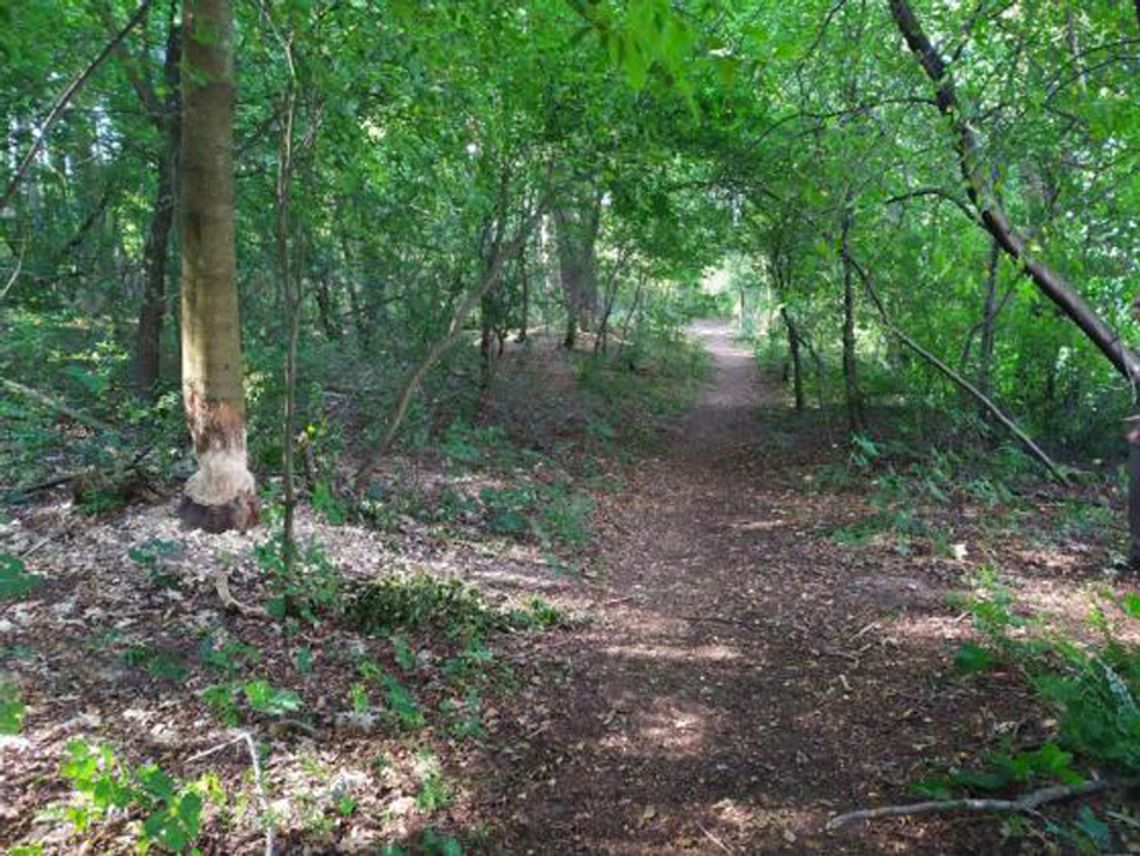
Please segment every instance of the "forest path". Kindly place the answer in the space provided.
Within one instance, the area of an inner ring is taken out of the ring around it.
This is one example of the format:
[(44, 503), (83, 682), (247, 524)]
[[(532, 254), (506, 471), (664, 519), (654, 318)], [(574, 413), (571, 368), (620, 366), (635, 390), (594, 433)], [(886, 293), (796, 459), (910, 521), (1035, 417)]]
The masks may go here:
[[(942, 593), (904, 566), (902, 575), (838, 545), (825, 532), (853, 517), (849, 502), (809, 490), (825, 437), (791, 413), (779, 385), (760, 376), (750, 350), (733, 342), (728, 324), (705, 322), (694, 328), (712, 359), (712, 376), (699, 405), (680, 421), (668, 453), (641, 466), (629, 490), (604, 502), (601, 512), (609, 588), (596, 602), (590, 625), (558, 645), (567, 676), (547, 697), (548, 725), (521, 738), (521, 752), (500, 775), (497, 814), (510, 852), (863, 852), (883, 845), (862, 834), (833, 837), (822, 831), (830, 814), (877, 801), (876, 791), (906, 795), (905, 786), (929, 739), (920, 713), (942, 719), (931, 700), (915, 699), (945, 656), (919, 632), (902, 644), (899, 635), (915, 628), (913, 613), (945, 613)], [(952, 703), (944, 718), (970, 728), (971, 713)], [(918, 825), (902, 837), (918, 847), (925, 830)]]

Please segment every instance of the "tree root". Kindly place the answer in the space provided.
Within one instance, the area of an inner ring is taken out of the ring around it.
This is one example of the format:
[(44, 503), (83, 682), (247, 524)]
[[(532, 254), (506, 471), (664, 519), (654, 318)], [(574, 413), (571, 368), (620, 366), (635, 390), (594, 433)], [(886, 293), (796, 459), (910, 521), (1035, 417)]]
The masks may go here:
[(238, 601), (230, 591), (228, 583), (228, 569), (223, 565), (218, 565), (214, 573), (214, 582), (217, 595), (226, 609), (234, 610), (244, 616), (251, 617), (267, 617), (266, 611), (259, 607), (248, 606)]
[(902, 805), (893, 805), (872, 809), (859, 810), (839, 815), (828, 821), (824, 829), (831, 831), (858, 820), (871, 820), (887, 817), (900, 817), (922, 814), (964, 812), (996, 812), (1035, 813), (1039, 807), (1048, 803), (1089, 795), (1114, 787), (1126, 786), (1133, 783), (1104, 780), (1093, 780), (1074, 785), (1057, 785), (1033, 791), (1015, 800), (972, 798), (927, 801)]

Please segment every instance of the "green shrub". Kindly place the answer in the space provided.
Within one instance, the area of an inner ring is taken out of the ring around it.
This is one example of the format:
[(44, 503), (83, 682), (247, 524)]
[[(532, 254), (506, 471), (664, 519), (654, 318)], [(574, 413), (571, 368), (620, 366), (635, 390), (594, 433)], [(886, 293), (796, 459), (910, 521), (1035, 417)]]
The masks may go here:
[(0, 735), (10, 735), (19, 734), (22, 730), (26, 707), (19, 687), (11, 682), (0, 680)]
[(24, 562), (19, 557), (5, 553), (0, 553), (0, 601), (20, 599), (41, 583), (42, 578), (29, 573)]
[(456, 578), (441, 580), (423, 573), (408, 576), (392, 575), (372, 583), (353, 599), (346, 610), (346, 620), (350, 627), (369, 635), (389, 636), (399, 628), (411, 630), (430, 628), (442, 631), (453, 638), (508, 626), (502, 616), (486, 602), (478, 590)]
[[(1093, 766), (1134, 780), (1140, 773), (1140, 647), (1122, 642), (1112, 634), (1102, 612), (1097, 610), (1091, 620), (1103, 639), (1095, 646), (1040, 629), (1040, 624), (1020, 617), (1013, 610), (1013, 598), (992, 569), (985, 569), (976, 582), (979, 593), (964, 602), (984, 642), (963, 644), (956, 656), (956, 665), (964, 674), (999, 665), (1018, 670), (1057, 715), (1057, 744), (1046, 757), (1031, 756), (1021, 761), (1033, 764), (1033, 773), (1066, 781), (1073, 780), (1071, 762)], [(1140, 619), (1140, 596), (1130, 595), (1113, 601), (1112, 607), (1132, 619)], [(1018, 781), (1014, 773), (1023, 768), (1013, 764), (1007, 780)], [(990, 762), (991, 771), (1001, 766)]]
[(208, 776), (192, 784), (180, 783), (153, 763), (129, 769), (105, 746), (94, 747), (82, 740), (73, 740), (67, 746), (67, 756), (61, 767), (61, 775), (72, 784), (79, 799), (64, 809), (64, 813), (80, 833), (113, 810), (144, 815), (137, 833), (138, 848), (141, 853), (156, 845), (176, 853), (185, 852), (199, 836), (203, 805), (207, 798), (220, 799), (221, 787), (216, 777)]
[(258, 565), (269, 577), (270, 598), (267, 604), (268, 613), (276, 619), (301, 618), (315, 625), (323, 615), (339, 613), (341, 606), (340, 591), (342, 582), (340, 573), (328, 558), (320, 544), (314, 540), (298, 550), (291, 567), (287, 566), (283, 556), (283, 534), (278, 532), (253, 549)]

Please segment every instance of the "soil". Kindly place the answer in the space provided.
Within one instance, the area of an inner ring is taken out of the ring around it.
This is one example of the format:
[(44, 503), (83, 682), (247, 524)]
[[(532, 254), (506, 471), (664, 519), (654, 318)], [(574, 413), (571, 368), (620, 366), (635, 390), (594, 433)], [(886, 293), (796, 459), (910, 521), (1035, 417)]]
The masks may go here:
[[(325, 523), (306, 510), (298, 521), (303, 537), (318, 536), (349, 586), (403, 568), (464, 577), (502, 601), (540, 594), (582, 620), (552, 632), (515, 634), (488, 642), (514, 671), (513, 690), (485, 698), (483, 738), (464, 743), (431, 726), (419, 738), (338, 728), (361, 654), (406, 680), (385, 640), (364, 640), (330, 623), (287, 637), (265, 618), (226, 613), (215, 592), (216, 568), (227, 563), (230, 590), (241, 603), (264, 603), (263, 574), (249, 557), (258, 533), (208, 536), (176, 528), (176, 498), (92, 523), (62, 505), (28, 508), (0, 532), (0, 551), (25, 556), (29, 570), (46, 579), (32, 599), (0, 606), (0, 648), (29, 705), (23, 735), (0, 741), (0, 846), (34, 838), (56, 853), (79, 849), (73, 833), (39, 814), (68, 795), (56, 772), (67, 740), (80, 735), (110, 742), (133, 764), (152, 759), (187, 780), (213, 765), (228, 785), (250, 791), (246, 804), (228, 823), (213, 817), (201, 843), (206, 853), (253, 853), (263, 849), (243, 746), (193, 759), (233, 737), (203, 710), (200, 693), (217, 678), (194, 668), (173, 682), (124, 665), (124, 653), (146, 646), (194, 658), (205, 628), (216, 628), (259, 649), (258, 673), (304, 698), (306, 722), (295, 729), (256, 719), (247, 725), (267, 749), (264, 772), (280, 825), (279, 852), (376, 852), (385, 841), (417, 842), (428, 824), (458, 837), (469, 850), (508, 853), (975, 853), (1035, 845), (1003, 843), (1000, 818), (936, 816), (860, 823), (829, 833), (825, 822), (840, 811), (913, 800), (912, 783), (1001, 744), (1038, 746), (1050, 725), (1021, 682), (999, 671), (963, 679), (951, 673), (952, 653), (970, 633), (970, 620), (946, 598), (982, 560), (1002, 565), (1020, 596), (1079, 622), (1082, 586), (1108, 562), (1104, 547), (989, 537), (983, 509), (952, 507), (959, 558), (940, 557), (935, 550), (843, 546), (831, 533), (868, 514), (866, 486), (825, 491), (816, 482), (820, 464), (841, 458), (825, 414), (792, 414), (778, 380), (761, 376), (749, 348), (732, 342), (729, 325), (709, 322), (694, 328), (711, 357), (712, 373), (699, 405), (673, 424), (662, 452), (637, 464), (620, 493), (598, 493), (590, 568), (577, 578), (544, 559), (535, 545), (494, 546), (450, 536), (407, 518), (393, 534)], [(408, 641), (418, 657), (420, 704), (434, 710), (449, 691), (441, 665), (452, 651), (437, 636), (412, 634)], [(452, 803), (428, 816), (413, 800), (424, 741), (453, 785)], [(516, 375), (522, 403), (571, 396), (574, 377), (563, 366), (545, 379)], [(156, 569), (177, 579), (175, 587), (154, 585), (154, 571), (132, 565), (127, 551), (159, 538), (182, 545)], [(134, 840), (121, 821), (89, 834), (88, 852), (130, 852)], [(299, 676), (294, 664), (301, 646), (311, 652), (317, 670)], [(354, 810), (338, 817), (330, 800), (351, 792)], [(544, 408), (506, 404), (499, 411), (542, 415)], [(551, 419), (549, 430), (567, 432), (567, 423)]]
[(677, 425), (668, 453), (641, 466), (627, 492), (606, 502), (602, 512), (608, 584), (593, 606), (590, 626), (559, 643), (559, 656), (573, 671), (548, 700), (551, 721), (529, 751), (494, 772), (487, 796), (501, 820), (499, 837), (507, 852), (735, 852), (992, 852), (999, 844), (998, 821), (973, 817), (883, 821), (833, 834), (823, 832), (828, 817), (850, 809), (915, 799), (908, 785), (1010, 732), (1030, 741), (1042, 723), (1020, 688), (1000, 675), (964, 684), (947, 674), (955, 642), (966, 632), (960, 612), (949, 607), (945, 594), (961, 586), (962, 562), (846, 549), (821, 534), (847, 523), (862, 504), (851, 497), (812, 492), (810, 476), (828, 450), (824, 427), (789, 418), (784, 393), (773, 380), (761, 379), (748, 348), (733, 344), (727, 325), (706, 323), (695, 328), (712, 359), (712, 379), (699, 405)]

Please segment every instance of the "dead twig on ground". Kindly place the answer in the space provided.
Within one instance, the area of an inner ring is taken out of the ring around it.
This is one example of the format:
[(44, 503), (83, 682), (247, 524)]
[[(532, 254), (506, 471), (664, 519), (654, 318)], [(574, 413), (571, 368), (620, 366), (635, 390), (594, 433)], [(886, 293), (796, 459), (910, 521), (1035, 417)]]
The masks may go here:
[(860, 658), (857, 654), (836, 648), (827, 647), (820, 650), (821, 655), (826, 656), (842, 658), (856, 664), (860, 663)]
[(695, 623), (718, 623), (728, 625), (754, 629), (760, 626), (765, 622), (761, 620), (736, 618), (726, 616), (704, 615), (676, 615), (671, 617)]
[(702, 824), (698, 822), (698, 826), (704, 835), (714, 844), (724, 852), (731, 854), (735, 852), (725, 844)]
[(237, 731), (231, 739), (219, 745), (195, 754), (187, 760), (188, 764), (211, 756), (239, 743), (243, 743), (247, 746), (253, 772), (253, 781), (266, 833), (265, 856), (274, 856), (274, 825), (267, 796), (265, 791), (261, 764), (256, 744), (248, 731)]
[(53, 540), (57, 533), (52, 533), (54, 534), (45, 537), (19, 555), (21, 559), (26, 559)]
[(900, 817), (931, 813), (984, 812), (1035, 813), (1038, 808), (1045, 804), (1093, 794), (1124, 783), (1101, 780), (1095, 780), (1073, 785), (1060, 785), (1039, 789), (1014, 800), (973, 798), (925, 801), (917, 803), (885, 806), (873, 809), (863, 809), (839, 815), (828, 821), (824, 829), (831, 831), (858, 820), (871, 820), (887, 817)]

